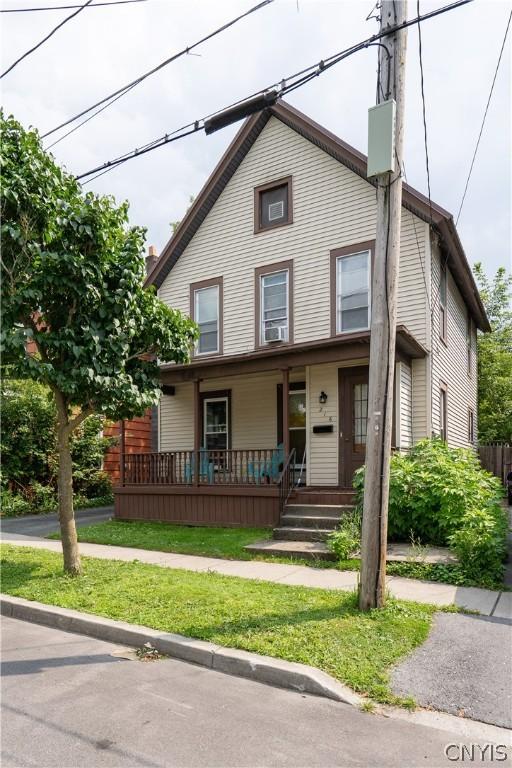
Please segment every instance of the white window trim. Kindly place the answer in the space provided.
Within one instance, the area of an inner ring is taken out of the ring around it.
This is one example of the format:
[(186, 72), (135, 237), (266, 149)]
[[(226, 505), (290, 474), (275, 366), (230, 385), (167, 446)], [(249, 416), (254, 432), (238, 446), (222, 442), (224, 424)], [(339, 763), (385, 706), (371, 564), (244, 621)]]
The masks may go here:
[(213, 354), (219, 354), (220, 350), (220, 303), (220, 288), (219, 283), (201, 288), (194, 289), (194, 316), (195, 322), (199, 325), (197, 318), (198, 316), (198, 294), (211, 289), (215, 288), (217, 292), (217, 333), (216, 346), (215, 350), (210, 350), (203, 352), (199, 352), (199, 338), (196, 344), (194, 352), (194, 357), (215, 355)]
[(272, 343), (265, 341), (264, 308), (264, 286), (263, 284), (264, 278), (277, 274), (286, 273), (286, 334), (287, 338), (286, 340), (288, 343), (290, 336), (290, 309), (289, 305), (290, 281), (290, 270), (287, 268), (283, 269), (278, 269), (259, 275), (260, 283), (259, 287), (260, 293), (260, 327), (259, 331), (260, 335), (260, 345), (266, 346)]
[[(213, 397), (209, 398), (205, 397), (203, 400), (203, 447), (208, 450), (206, 447), (207, 421), (206, 415), (207, 411), (207, 404), (214, 402), (224, 402), (226, 409), (226, 450), (230, 450), (229, 439), (230, 426), (229, 423), (229, 398), (224, 396), (220, 397)], [(216, 433), (220, 435), (225, 433)], [(216, 449), (208, 449), (212, 451)]]
[[(336, 289), (335, 321), (336, 323), (336, 335), (342, 335), (367, 330), (371, 328), (371, 309), (372, 299), (371, 292), (372, 284), (372, 253), (370, 249), (356, 251), (336, 257), (336, 267), (335, 271)], [(364, 253), (368, 254), (368, 322), (367, 326), (345, 330), (341, 330), (339, 326), (340, 319), (338, 305), (339, 307), (340, 292), (338, 264), (341, 260), (355, 256)]]

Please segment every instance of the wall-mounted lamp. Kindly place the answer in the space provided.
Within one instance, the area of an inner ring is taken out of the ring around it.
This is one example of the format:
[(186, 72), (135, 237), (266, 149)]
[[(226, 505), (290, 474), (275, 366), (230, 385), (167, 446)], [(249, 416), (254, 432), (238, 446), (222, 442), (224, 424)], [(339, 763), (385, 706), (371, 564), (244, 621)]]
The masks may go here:
[(319, 396), (319, 403), (323, 405), (327, 402), (328, 396), (324, 391), (321, 391), (320, 395)]

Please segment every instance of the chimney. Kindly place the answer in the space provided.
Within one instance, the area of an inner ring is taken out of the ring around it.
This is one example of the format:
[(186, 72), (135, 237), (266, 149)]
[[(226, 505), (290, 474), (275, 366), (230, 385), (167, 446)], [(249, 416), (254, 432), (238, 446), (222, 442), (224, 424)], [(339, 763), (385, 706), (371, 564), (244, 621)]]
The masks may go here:
[(148, 249), (148, 254), (146, 257), (146, 274), (149, 275), (158, 260), (158, 255), (157, 255), (155, 246), (151, 245)]

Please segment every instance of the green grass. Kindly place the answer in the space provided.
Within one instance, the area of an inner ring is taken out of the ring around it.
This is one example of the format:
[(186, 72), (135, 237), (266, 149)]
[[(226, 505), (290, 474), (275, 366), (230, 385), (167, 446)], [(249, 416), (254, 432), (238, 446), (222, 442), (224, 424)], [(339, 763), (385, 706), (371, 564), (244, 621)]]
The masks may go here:
[(233, 647), (316, 666), (363, 694), (377, 701), (410, 705), (410, 700), (396, 698), (389, 689), (389, 672), (393, 665), (427, 639), (435, 607), (390, 599), (385, 608), (364, 614), (357, 612), (355, 593), (283, 585), (224, 576), (211, 572), (199, 573), (182, 570), (170, 570), (147, 564), (83, 558), (83, 577), (73, 578), (62, 575), (62, 556), (52, 552), (8, 545), (1, 547), (3, 591), (13, 595), (206, 640), (228, 647)]
[[(351, 559), (342, 561), (308, 560), (295, 557), (281, 557), (252, 553), (244, 549), (245, 546), (258, 540), (271, 537), (271, 530), (264, 528), (219, 528), (183, 526), (157, 522), (127, 522), (113, 520), (77, 529), (79, 541), (110, 545), (125, 546), (149, 550), (171, 552), (241, 560), (260, 560), (307, 565), (318, 568), (333, 568), (356, 571), (360, 570), (360, 559)], [(504, 589), (502, 582), (478, 581), (467, 578), (458, 564), (449, 565), (407, 561), (391, 562), (387, 564), (387, 574), (461, 586), (473, 586), (494, 589)], [(61, 535), (54, 533), (49, 538), (58, 539)]]

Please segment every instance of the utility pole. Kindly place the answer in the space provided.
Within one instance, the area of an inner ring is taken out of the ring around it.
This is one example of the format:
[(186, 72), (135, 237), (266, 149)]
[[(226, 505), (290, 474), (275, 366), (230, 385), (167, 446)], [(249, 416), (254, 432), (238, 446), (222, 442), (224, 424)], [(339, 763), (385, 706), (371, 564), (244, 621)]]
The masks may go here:
[[(398, 273), (399, 262), (402, 192), (401, 168), (402, 162), (406, 46), (407, 33), (404, 28), (382, 38), (379, 50), (379, 68), (377, 104), (394, 99), (396, 104), (394, 122), (394, 171), (377, 175), (377, 217), (375, 254), (372, 285), (372, 304), (366, 456), (361, 552), (361, 569), (359, 606), (362, 611), (383, 606), (385, 598), (385, 592), (389, 480), (393, 409)], [(380, 4), (380, 31), (400, 24), (406, 20), (406, 0), (382, 0)]]

